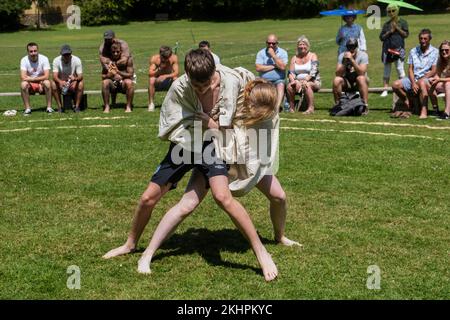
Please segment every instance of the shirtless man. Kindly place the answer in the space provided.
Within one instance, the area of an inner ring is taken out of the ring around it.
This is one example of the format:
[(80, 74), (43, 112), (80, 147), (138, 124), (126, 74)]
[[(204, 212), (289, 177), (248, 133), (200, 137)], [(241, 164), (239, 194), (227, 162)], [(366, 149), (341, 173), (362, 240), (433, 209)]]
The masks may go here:
[(126, 94), (127, 102), (125, 112), (130, 112), (132, 111), (131, 107), (134, 94), (134, 90), (132, 78), (134, 73), (133, 61), (131, 57), (127, 57), (127, 59), (123, 60), (121, 48), (120, 44), (116, 43), (111, 46), (112, 56), (112, 60), (108, 65), (107, 69), (103, 69), (102, 76), (102, 93), (104, 104), (104, 113), (109, 113), (110, 109), (109, 98), (111, 94), (115, 95), (118, 92)]
[(148, 111), (154, 111), (155, 107), (154, 102), (154, 96), (156, 91), (167, 91), (170, 87), (172, 83), (178, 76), (179, 70), (178, 61), (178, 57), (172, 53), (172, 49), (167, 46), (161, 46), (158, 54), (154, 55), (150, 58), (149, 75), (149, 84), (148, 95), (149, 99), (148, 104)]

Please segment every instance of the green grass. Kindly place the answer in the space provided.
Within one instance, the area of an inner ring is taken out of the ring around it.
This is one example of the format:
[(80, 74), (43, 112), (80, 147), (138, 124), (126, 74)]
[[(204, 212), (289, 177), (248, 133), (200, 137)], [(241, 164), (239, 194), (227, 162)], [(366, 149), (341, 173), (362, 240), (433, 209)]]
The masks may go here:
[[(263, 240), (279, 269), (279, 279), (272, 283), (265, 283), (250, 247), (210, 197), (182, 224), (174, 235), (155, 256), (150, 277), (139, 275), (136, 270), (138, 260), (163, 214), (181, 197), (187, 178), (158, 205), (140, 243), (138, 253), (108, 261), (100, 259), (104, 253), (125, 240), (137, 202), (158, 162), (164, 156), (168, 143), (157, 139), (158, 112), (146, 113), (146, 95), (137, 94), (133, 114), (126, 114), (118, 107), (109, 115), (101, 114), (101, 96), (89, 96), (89, 110), (79, 115), (69, 113), (49, 115), (35, 111), (31, 117), (1, 117), (0, 122), (0, 299), (449, 299), (449, 254), (450, 124), (429, 119), (421, 121), (414, 117), (405, 121), (388, 118), (389, 100), (370, 95), (371, 112), (367, 117), (338, 119), (328, 117), (327, 110), (333, 101), (330, 95), (317, 94), (318, 113), (307, 117), (297, 114), (282, 114), (279, 178), (290, 200), (286, 235), (304, 244), (303, 250), (274, 245), (267, 203), (256, 190), (240, 200), (248, 210)], [(233, 23), (194, 23), (183, 21), (156, 24), (149, 22), (113, 27), (119, 37), (127, 40), (137, 60), (139, 88), (145, 88), (146, 59), (163, 43), (172, 44), (179, 40), (183, 53), (193, 46), (191, 28), (197, 41), (208, 38), (226, 65), (253, 68), (254, 56), (269, 32), (277, 33), (283, 46), (292, 54), (296, 39), (301, 33), (309, 36), (321, 60), (321, 71), (325, 87), (329, 87), (334, 68), (336, 47), (333, 40), (339, 22), (337, 18)], [(25, 54), (24, 45), (33, 39), (41, 44), (41, 51), (52, 59), (62, 43), (68, 42), (84, 61), (87, 89), (99, 89), (97, 50), (104, 27), (70, 31), (59, 25), (50, 31), (0, 34), (0, 79), (0, 91), (18, 91), (18, 76), (4, 75), (17, 72), (19, 60)], [(428, 25), (434, 32), (434, 44), (445, 38), (448, 15), (408, 16), (412, 35), (408, 42), (408, 48), (415, 44), (417, 31)], [(376, 31), (366, 31), (371, 61), (369, 72), (375, 86), (381, 85), (382, 66), (378, 58), (380, 47)], [(381, 268), (381, 290), (366, 289), (367, 267), (375, 264)], [(81, 290), (70, 290), (66, 288), (67, 268), (75, 264), (81, 268)], [(21, 109), (20, 97), (0, 98), (0, 110)], [(32, 104), (41, 106), (43, 97), (33, 97)], [(162, 102), (163, 94), (157, 94), (158, 102)]]

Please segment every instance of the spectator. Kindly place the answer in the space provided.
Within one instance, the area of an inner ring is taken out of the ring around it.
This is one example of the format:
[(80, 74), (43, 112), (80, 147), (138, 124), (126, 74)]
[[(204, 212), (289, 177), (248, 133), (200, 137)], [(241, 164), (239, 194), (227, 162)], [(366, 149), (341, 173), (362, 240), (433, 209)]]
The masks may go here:
[(134, 94), (134, 90), (132, 78), (134, 73), (134, 70), (132, 57), (127, 57), (125, 61), (123, 59), (121, 49), (121, 45), (118, 43), (114, 43), (111, 47), (112, 59), (107, 68), (102, 74), (102, 93), (104, 104), (104, 112), (109, 114), (110, 110), (109, 100), (110, 94), (115, 95), (119, 92), (125, 94), (127, 100), (125, 112), (130, 112), (132, 111), (131, 107)]
[[(336, 76), (333, 82), (333, 90), (335, 103), (338, 103), (343, 91), (348, 91), (353, 92), (358, 90), (360, 92), (361, 98), (367, 107), (368, 103), (368, 82), (367, 71), (369, 60), (366, 52), (358, 50), (358, 41), (354, 38), (350, 38), (346, 44), (347, 51), (341, 53), (338, 58), (338, 62), (336, 70)], [(366, 107), (366, 113), (368, 110)]]
[(45, 112), (50, 113), (54, 112), (51, 106), (52, 101), (51, 84), (49, 79), (50, 67), (49, 61), (46, 56), (39, 54), (39, 49), (37, 44), (33, 42), (27, 44), (27, 56), (23, 57), (20, 62), (21, 78), (21, 94), (24, 104), (25, 109), (24, 111), (24, 115), (31, 115), (30, 94), (35, 94), (37, 93), (46, 95), (47, 108)]
[(216, 55), (216, 54), (212, 52), (210, 48), (210, 44), (209, 41), (204, 40), (200, 42), (198, 46), (199, 48), (206, 49), (210, 51), (214, 59), (214, 61), (216, 65), (221, 64), (220, 59), (220, 57)]
[[(438, 50), (430, 44), (432, 37), (431, 31), (428, 29), (422, 29), (419, 34), (419, 45), (412, 49), (411, 50), (408, 59), (409, 68), (408, 69), (408, 76), (400, 80), (396, 80), (393, 85), (393, 89), (400, 99), (406, 106), (408, 110), (411, 110), (410, 106), (411, 104), (407, 96), (415, 96), (419, 94), (421, 106), (420, 118), (423, 119), (427, 118), (428, 108), (428, 91), (430, 88), (429, 78), (436, 73), (436, 66), (438, 55)], [(395, 111), (391, 117), (396, 117), (400, 116), (401, 112)]]
[(278, 47), (278, 39), (274, 34), (270, 34), (267, 38), (266, 43), (266, 47), (258, 52), (256, 58), (256, 71), (259, 72), (259, 76), (273, 83), (277, 87), (278, 97), (277, 105), (279, 108), (284, 97), (285, 83), (285, 72), (288, 61), (288, 53), (283, 49)]
[(387, 8), (387, 13), (390, 18), (383, 26), (382, 30), (379, 37), (383, 43), (382, 50), (382, 61), (384, 65), (384, 73), (383, 78), (384, 86), (384, 90), (381, 95), (381, 97), (385, 97), (389, 94), (387, 90), (389, 83), (392, 63), (395, 63), (398, 77), (400, 79), (405, 77), (404, 65), (405, 53), (405, 38), (409, 36), (408, 23), (403, 19), (399, 18), (399, 7), (394, 4), (389, 4)]
[(61, 100), (61, 93), (67, 94), (61, 91), (67, 91), (75, 94), (75, 103), (74, 112), (80, 112), (80, 104), (83, 96), (84, 86), (82, 66), (81, 60), (76, 56), (72, 55), (72, 51), (69, 45), (63, 45), (60, 51), (60, 55), (53, 60), (53, 70), (52, 93), (58, 105), (58, 111), (63, 112), (64, 111)]
[(125, 63), (126, 60), (131, 56), (127, 42), (123, 40), (116, 38), (114, 31), (108, 30), (104, 32), (104, 42), (100, 45), (99, 50), (99, 56), (101, 65), (104, 70), (107, 70), (112, 59), (112, 52), (111, 48), (114, 43), (120, 44), (121, 50), (122, 59), (121, 63)]
[(178, 61), (178, 57), (173, 53), (171, 48), (167, 46), (161, 46), (158, 54), (154, 55), (150, 58), (149, 75), (149, 87), (148, 92), (149, 96), (148, 107), (148, 111), (154, 111), (155, 107), (154, 102), (154, 96), (156, 91), (167, 91), (170, 87), (173, 81), (178, 77), (179, 69)]
[(289, 111), (294, 113), (295, 93), (302, 93), (305, 95), (308, 106), (304, 114), (310, 114), (314, 113), (314, 92), (316, 92), (320, 89), (321, 85), (319, 70), (319, 63), (317, 55), (314, 53), (310, 52), (310, 41), (304, 36), (300, 36), (297, 41), (297, 48), (296, 55), (291, 60), (288, 79), (290, 83), (287, 85), (287, 89), (289, 100)]
[(337, 34), (336, 38), (336, 42), (338, 45), (338, 58), (341, 53), (346, 52), (346, 45), (347, 41), (351, 38), (357, 39), (358, 45), (360, 51), (366, 51), (367, 49), (366, 45), (366, 41), (363, 29), (360, 25), (354, 23), (357, 17), (356, 15), (346, 15), (341, 18), (345, 21), (345, 25), (341, 26)]
[(446, 120), (449, 119), (450, 111), (450, 50), (450, 41), (444, 40), (439, 47), (439, 58), (438, 58), (436, 75), (430, 79), (431, 87), (429, 91), (430, 97), (435, 110), (439, 110), (438, 109), (437, 93), (445, 93), (445, 111), (438, 117), (442, 120)]

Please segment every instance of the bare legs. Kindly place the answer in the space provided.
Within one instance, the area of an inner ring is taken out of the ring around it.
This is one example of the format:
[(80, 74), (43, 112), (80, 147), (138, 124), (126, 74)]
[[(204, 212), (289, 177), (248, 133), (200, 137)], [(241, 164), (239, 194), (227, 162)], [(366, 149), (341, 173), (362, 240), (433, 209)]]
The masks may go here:
[(285, 225), (286, 221), (287, 209), (286, 195), (278, 180), (275, 176), (268, 175), (263, 177), (259, 183), (257, 184), (257, 188), (265, 195), (270, 202), (270, 215), (273, 226), (275, 239), (279, 243), (288, 246), (303, 246), (296, 242), (289, 239), (285, 236)]
[[(138, 271), (142, 273), (151, 273), (150, 265), (153, 255), (162, 244), (175, 230), (182, 221), (190, 215), (207, 194), (207, 189), (205, 189), (203, 177), (197, 170), (194, 170), (185, 193), (180, 201), (165, 214), (154, 233), (149, 245), (143, 254), (138, 264)], [(274, 230), (275, 238), (277, 242), (286, 246), (302, 246), (297, 242), (293, 241), (284, 236), (287, 204), (286, 206), (286, 195), (279, 182), (275, 176), (266, 176), (258, 183), (257, 188), (270, 200), (270, 214)]]
[(103, 258), (108, 259), (117, 256), (129, 253), (134, 251), (141, 235), (151, 216), (152, 211), (163, 195), (170, 190), (170, 185), (160, 186), (155, 183), (151, 182), (145, 191), (142, 195), (135, 213), (132, 225), (132, 227), (125, 244), (121, 246), (111, 250), (104, 255)]

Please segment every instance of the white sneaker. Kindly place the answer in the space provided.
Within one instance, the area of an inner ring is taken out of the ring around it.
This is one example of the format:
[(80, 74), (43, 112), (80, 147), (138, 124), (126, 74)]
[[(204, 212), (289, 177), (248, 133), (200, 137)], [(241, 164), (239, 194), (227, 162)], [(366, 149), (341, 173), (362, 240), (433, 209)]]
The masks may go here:
[(155, 106), (153, 102), (148, 105), (148, 110), (149, 112), (153, 112), (155, 110)]
[(45, 112), (50, 114), (54, 112), (54, 111), (55, 110), (50, 107), (49, 107), (45, 110), (47, 111)]
[(380, 96), (383, 97), (387, 97), (388, 95), (388, 91), (386, 90), (384, 90), (381, 94)]
[(31, 109), (29, 108), (27, 108), (23, 113), (24, 117), (25, 116), (31, 115)]

